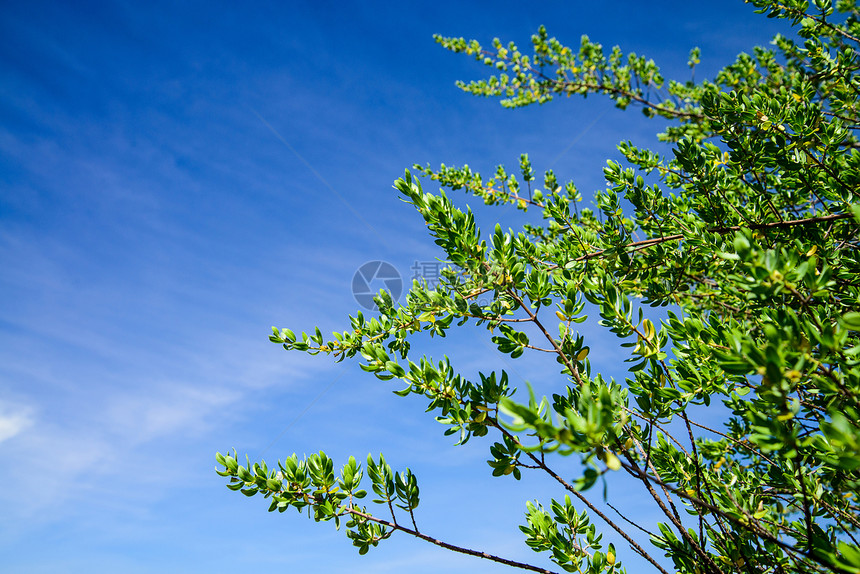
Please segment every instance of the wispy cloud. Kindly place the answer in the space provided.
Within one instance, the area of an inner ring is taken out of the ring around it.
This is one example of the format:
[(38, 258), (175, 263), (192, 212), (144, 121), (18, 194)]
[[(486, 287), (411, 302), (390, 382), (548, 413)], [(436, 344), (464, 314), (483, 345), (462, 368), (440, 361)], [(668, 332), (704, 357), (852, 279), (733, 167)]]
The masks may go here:
[(212, 426), (214, 421), (213, 413), (239, 400), (241, 394), (235, 390), (221, 388), (209, 389), (173, 383), (156, 385), (111, 397), (103, 412), (103, 424), (115, 436), (122, 437), (122, 441), (128, 445), (143, 443), (166, 436), (185, 436), (198, 433)]
[(0, 400), (0, 443), (12, 438), (19, 434), (28, 428), (33, 425), (32, 409), (27, 407), (5, 403)]

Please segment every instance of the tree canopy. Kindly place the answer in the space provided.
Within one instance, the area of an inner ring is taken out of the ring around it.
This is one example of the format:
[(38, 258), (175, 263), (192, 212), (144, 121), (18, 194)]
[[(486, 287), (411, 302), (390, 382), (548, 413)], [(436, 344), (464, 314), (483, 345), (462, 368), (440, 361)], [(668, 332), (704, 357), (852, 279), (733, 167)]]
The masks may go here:
[[(376, 314), (350, 316), (350, 329), (328, 336), (274, 328), (270, 340), (289, 350), (359, 360), (362, 369), (399, 384), (396, 394), (423, 396), (428, 410), (461, 442), (487, 436), (493, 477), (543, 472), (558, 483), (556, 498), (525, 503), (524, 542), (568, 572), (623, 572), (624, 555), (637, 553), (660, 572), (709, 573), (860, 572), (860, 346), (860, 141), (857, 136), (860, 119), (860, 14), (854, 0), (752, 0), (760, 12), (794, 25), (791, 36), (777, 36), (770, 48), (754, 48), (708, 80), (666, 81), (654, 61), (582, 38), (579, 47), (565, 46), (541, 28), (532, 39), (531, 54), (496, 39), (490, 47), (460, 38), (435, 38), (444, 48), (476, 58), (493, 70), (488, 78), (459, 84), (467, 93), (498, 98), (508, 108), (547, 103), (559, 95), (604, 95), (620, 108), (639, 107), (646, 116), (669, 120), (659, 139), (672, 147), (669, 157), (624, 141), (617, 146), (626, 161), (604, 167), (606, 186), (587, 204), (576, 186), (547, 170), (540, 180), (526, 154), (512, 173), (500, 166), (490, 178), (465, 167), (414, 166), (394, 186), (415, 207), (446, 257), (441, 283), (432, 289), (416, 282), (401, 305), (381, 291)], [(551, 570), (458, 546), (420, 532), (415, 515), (420, 500), (418, 478), (408, 469), (396, 472), (382, 456), (337, 463), (325, 454), (294, 455), (274, 465), (248, 461), (234, 452), (215, 456), (230, 489), (268, 498), (270, 512), (293, 508), (341, 527), (362, 555), (397, 531), (452, 550), (540, 573)], [(518, 398), (505, 370), (462, 374), (448, 360), (410, 354), (410, 338), (423, 331), (439, 336), (468, 322), (481, 326), (501, 354), (515, 358), (534, 352), (553, 360), (568, 383), (549, 397)], [(642, 523), (595, 503), (595, 484), (610, 473), (623, 473), (634, 479), (662, 517), (657, 524)], [(444, 190), (466, 192), (490, 205), (512, 205), (541, 213), (543, 224), (482, 234), (470, 209), (459, 209)], [(588, 334), (579, 332), (588, 312), (599, 314), (601, 326), (619, 337), (628, 373), (622, 382), (591, 370)], [(583, 471), (570, 479), (555, 468), (561, 457), (577, 457)], [(703, 406), (726, 414), (720, 426), (697, 419)], [(602, 544), (600, 532), (614, 532), (628, 547)], [(700, 53), (693, 49), (688, 64), (694, 70)], [(443, 188), (437, 192), (423, 191), (429, 181)], [(367, 482), (374, 495), (364, 503)]]

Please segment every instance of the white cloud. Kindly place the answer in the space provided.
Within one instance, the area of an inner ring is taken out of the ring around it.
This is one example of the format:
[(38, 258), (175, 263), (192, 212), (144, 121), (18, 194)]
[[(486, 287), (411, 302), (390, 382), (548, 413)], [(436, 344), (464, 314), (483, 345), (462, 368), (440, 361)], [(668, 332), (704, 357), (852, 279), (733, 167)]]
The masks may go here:
[(14, 407), (0, 403), (0, 443), (12, 438), (19, 434), (27, 428), (31, 426), (33, 422), (32, 413), (29, 408), (21, 407)]
[(104, 418), (107, 427), (113, 436), (120, 436), (132, 444), (147, 442), (154, 439), (178, 433), (197, 432), (205, 429), (212, 420), (212, 416), (218, 409), (237, 402), (241, 397), (240, 393), (226, 389), (205, 389), (187, 385), (160, 385), (154, 388), (142, 388), (130, 393), (116, 395), (109, 399)]

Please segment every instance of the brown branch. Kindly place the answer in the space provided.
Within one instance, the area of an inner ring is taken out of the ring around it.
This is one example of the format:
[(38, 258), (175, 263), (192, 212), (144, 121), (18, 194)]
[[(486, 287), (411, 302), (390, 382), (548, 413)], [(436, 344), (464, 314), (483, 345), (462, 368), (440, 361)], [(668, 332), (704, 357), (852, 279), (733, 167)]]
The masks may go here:
[(639, 418), (663, 433), (663, 435), (676, 444), (681, 451), (686, 455), (690, 455), (689, 454), (679, 440), (666, 430), (658, 423), (657, 423), (655, 418), (646, 416), (624, 405), (620, 406), (629, 414)]
[(608, 85), (594, 84), (590, 84), (587, 82), (560, 82), (550, 78), (540, 73), (539, 76), (560, 86), (558, 92), (572, 88), (575, 90), (584, 87), (596, 93), (598, 92), (607, 93), (629, 98), (634, 101), (661, 114), (665, 114), (691, 121), (696, 120), (700, 121), (707, 118), (704, 114), (688, 112), (664, 106), (659, 103), (654, 103), (632, 91), (628, 91)]
[(850, 40), (855, 42), (860, 43), (860, 39), (845, 31), (843, 29), (828, 22), (824, 19), (807, 12), (786, 6), (783, 4), (778, 4), (779, 7), (787, 12), (792, 13), (796, 16), (808, 17), (817, 23)]
[(564, 480), (541, 461), (540, 461), (530, 453), (526, 453), (541, 468), (573, 494), (591, 510), (625, 539), (633, 550), (650, 562), (664, 574), (668, 574), (656, 561), (624, 531), (618, 526), (571, 485)]
[(656, 537), (656, 534), (646, 529), (640, 525), (633, 522), (618, 510), (617, 508), (607, 501), (604, 503), (610, 508), (623, 520), (632, 526), (650, 537)]
[[(640, 467), (629, 453), (625, 451), (620, 452), (627, 459), (629, 464), (619, 461), (628, 473), (640, 480), (663, 513), (676, 528), (680, 534), (700, 560), (704, 562), (710, 572), (720, 574), (720, 569), (710, 556), (706, 553), (704, 548), (692, 538), (683, 523), (669, 493), (671, 487), (661, 478), (648, 457), (645, 462), (658, 478), (652, 481), (645, 478), (650, 476)], [(666, 496), (667, 506), (652, 486), (652, 482), (658, 484)], [(640, 441), (633, 439), (641, 451), (643, 450)]]
[[(680, 415), (684, 422), (687, 430), (693, 456), (691, 457), (695, 464), (696, 478), (696, 490), (698, 498), (703, 498), (702, 491), (703, 482), (707, 487), (707, 484), (702, 475), (702, 471), (695, 439), (691, 428), (689, 419), (685, 410), (681, 410)], [(699, 531), (699, 537), (700, 541), (704, 541), (704, 520), (702, 514), (698, 515)], [(713, 498), (709, 490), (709, 496), (713, 503)]]
[(844, 518), (857, 529), (860, 529), (860, 522), (855, 515), (850, 514), (841, 509), (832, 505), (821, 499), (815, 501), (820, 504), (832, 514), (842, 529), (852, 540), (856, 545), (858, 542), (851, 533), (851, 529), (841, 525), (840, 517)]
[(757, 524), (757, 520), (735, 501), (737, 510), (744, 515), (744, 520), (728, 514), (720, 508), (670, 485), (655, 477), (650, 475), (635, 464), (631, 465), (621, 461), (623, 467), (637, 474), (645, 482), (654, 482), (663, 485), (679, 497), (687, 500), (695, 506), (699, 506), (723, 517), (737, 526), (750, 531), (754, 534), (777, 545), (793, 555), (799, 554), (816, 563), (830, 568), (842, 574), (852, 574), (852, 572), (826, 561), (812, 551), (803, 551), (781, 540)]
[(532, 565), (504, 558), (484, 552), (473, 550), (458, 546), (445, 542), (404, 526), (385, 520), (355, 509), (351, 507), (343, 507), (343, 511), (350, 514), (388, 527), (394, 530), (400, 531), (451, 551), (489, 560), (513, 567), (540, 573), (543, 574), (557, 574), (556, 572)]
[(535, 313), (533, 313), (520, 297), (514, 293), (512, 289), (506, 289), (506, 291), (519, 305), (528, 315), (531, 320), (553, 346), (555, 352), (560, 356), (564, 363), (571, 373), (574, 378), (580, 386), (583, 384), (577, 366), (572, 364), (559, 345), (542, 324)]
[(813, 520), (810, 505), (810, 501), (806, 486), (803, 468), (803, 462), (802, 457), (799, 452), (795, 458), (797, 478), (800, 483), (802, 498), (802, 506), (807, 535), (810, 545), (814, 537)]
[[(542, 470), (554, 479), (584, 504), (614, 530), (625, 539), (633, 550), (648, 561), (663, 574), (669, 573), (633, 539), (630, 535), (614, 522), (604, 513), (587, 499), (585, 496), (546, 465), (542, 458), (536, 457), (533, 453), (523, 450), (524, 453), (534, 462), (536, 466)], [(514, 440), (518, 446), (522, 446), (519, 440), (497, 422), (493, 421), (493, 425), (504, 435)]]
[[(783, 228), (852, 218), (852, 214), (845, 213), (824, 216), (777, 222), (773, 222), (743, 226), (720, 227), (707, 229), (707, 232), (720, 234), (724, 234), (744, 229), (758, 230), (760, 229)], [(626, 248), (633, 248), (629, 251), (637, 251), (655, 245), (677, 240), (684, 239), (684, 234), (676, 234), (674, 235), (649, 239), (631, 243), (624, 246)], [(574, 261), (582, 261), (591, 259), (601, 255), (607, 250), (603, 249), (577, 257)]]
[(701, 424), (689, 419), (690, 424), (698, 427), (722, 437), (726, 439), (735, 445), (743, 448), (747, 450), (752, 454), (761, 458), (776, 468), (780, 468), (778, 464), (748, 444), (743, 441), (738, 440), (728, 435), (717, 430)]
[[(548, 76), (540, 69), (528, 64), (525, 69), (541, 80), (552, 85), (548, 90), (560, 93), (570, 93), (570, 89), (578, 90), (583, 88), (594, 93), (602, 92), (629, 98), (634, 101), (657, 112), (683, 119), (690, 121), (700, 121), (706, 119), (705, 114), (688, 112), (664, 106), (660, 103), (654, 103), (634, 91), (629, 91), (610, 85), (600, 83), (578, 82), (563, 80)], [(500, 56), (498, 52), (487, 50), (481, 50), (481, 55), (490, 57), (500, 62), (511, 62), (511, 58), (504, 56)], [(637, 74), (636, 79), (639, 79)]]

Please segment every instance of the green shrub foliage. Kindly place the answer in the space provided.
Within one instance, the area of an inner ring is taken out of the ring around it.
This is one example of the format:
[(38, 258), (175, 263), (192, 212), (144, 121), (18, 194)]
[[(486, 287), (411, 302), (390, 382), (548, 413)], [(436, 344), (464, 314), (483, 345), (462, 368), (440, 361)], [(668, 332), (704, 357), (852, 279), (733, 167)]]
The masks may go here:
[[(666, 81), (654, 61), (615, 48), (608, 52), (586, 37), (572, 49), (541, 30), (532, 38), (531, 54), (497, 40), (490, 47), (460, 38), (435, 38), (444, 48), (474, 57), (492, 69), (490, 77), (459, 85), (467, 93), (500, 98), (503, 106), (520, 107), (573, 95), (605, 94), (619, 108), (638, 107), (647, 116), (669, 120), (660, 138), (669, 157), (624, 141), (618, 148), (626, 161), (605, 166), (606, 186), (587, 208), (578, 189), (548, 171), (539, 179), (526, 154), (513, 174), (501, 167), (489, 178), (464, 167), (416, 167), (394, 186), (414, 206), (448, 259), (441, 284), (433, 290), (416, 283), (400, 306), (381, 292), (378, 316), (351, 316), (349, 330), (330, 337), (274, 328), (271, 340), (288, 350), (358, 359), (363, 370), (398, 384), (397, 395), (421, 395), (440, 423), (461, 442), (486, 436), (492, 476), (545, 473), (559, 485), (556, 499), (527, 502), (522, 530), (527, 544), (569, 573), (623, 572), (622, 558), (635, 552), (660, 572), (702, 573), (860, 572), (860, 346), (860, 190), (860, 74), (860, 24), (854, 0), (753, 1), (759, 11), (792, 24), (792, 37), (776, 36), (772, 47), (743, 54), (709, 81)], [(420, 531), (418, 478), (409, 470), (394, 471), (382, 456), (339, 466), (323, 452), (300, 459), (295, 455), (269, 468), (264, 462), (239, 464), (236, 452), (216, 458), (230, 489), (268, 498), (270, 511), (304, 510), (317, 521), (335, 521), (362, 554), (397, 531), (446, 548), (540, 573), (551, 570), (456, 546)], [(466, 323), (483, 326), (499, 353), (515, 358), (531, 352), (555, 361), (568, 384), (550, 397), (517, 400), (504, 369), (467, 378), (448, 361), (410, 355), (410, 338), (423, 330), (439, 336)], [(457, 208), (444, 190), (463, 190), (487, 203), (539, 211), (545, 223), (483, 235), (471, 211)], [(591, 371), (588, 340), (578, 331), (586, 312), (599, 313), (601, 326), (618, 336), (628, 364), (627, 378), (621, 383)], [(638, 523), (592, 487), (611, 473), (627, 474), (662, 517), (658, 523)], [(563, 457), (577, 457), (582, 471), (570, 479), (552, 468)], [(701, 420), (702, 404), (726, 414), (718, 425)], [(605, 531), (625, 545), (602, 544)], [(694, 48), (688, 64), (694, 69), (701, 55)], [(426, 193), (428, 179), (443, 190)]]

